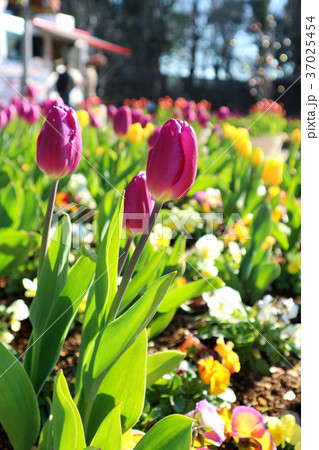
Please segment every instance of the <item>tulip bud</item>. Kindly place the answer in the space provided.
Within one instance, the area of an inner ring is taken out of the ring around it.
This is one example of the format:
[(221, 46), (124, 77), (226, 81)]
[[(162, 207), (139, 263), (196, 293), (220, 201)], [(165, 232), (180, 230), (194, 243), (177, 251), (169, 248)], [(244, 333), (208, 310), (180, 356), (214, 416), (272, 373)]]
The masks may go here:
[(157, 202), (163, 203), (169, 200), (177, 199), (185, 195), (191, 188), (195, 180), (197, 170), (198, 158), (197, 138), (195, 132), (191, 126), (186, 122), (174, 119), (171, 119), (164, 124), (154, 147), (149, 151), (147, 166), (147, 185), (149, 190)]
[(283, 173), (284, 161), (282, 157), (270, 157), (265, 163), (263, 168), (262, 177), (263, 180), (265, 184), (272, 185), (280, 185), (282, 181), (283, 175)]
[(53, 106), (49, 112), (38, 138), (37, 145), (37, 162), (40, 169), (52, 178), (56, 180), (69, 175), (76, 170), (80, 162), (82, 151), (82, 140), (79, 121), (75, 111), (71, 108), (65, 107), (59, 107)]
[(127, 187), (125, 194), (124, 209), (123, 222), (123, 226), (127, 233), (134, 236), (143, 233), (153, 209), (155, 202), (146, 185), (146, 171), (140, 171), (137, 176), (134, 177)]
[(116, 114), (114, 118), (113, 124), (115, 133), (119, 135), (126, 135), (130, 126), (132, 123), (132, 116), (130, 108), (127, 106), (123, 106), (118, 109)]

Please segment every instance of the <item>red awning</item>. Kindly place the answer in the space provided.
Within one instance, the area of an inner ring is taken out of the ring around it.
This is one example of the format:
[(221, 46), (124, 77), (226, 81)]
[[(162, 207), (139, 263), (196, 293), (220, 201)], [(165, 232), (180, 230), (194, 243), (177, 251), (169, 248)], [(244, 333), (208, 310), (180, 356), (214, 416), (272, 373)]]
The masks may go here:
[(37, 28), (56, 36), (72, 41), (79, 39), (83, 39), (92, 47), (100, 49), (109, 52), (119, 54), (126, 56), (131, 56), (131, 50), (127, 48), (114, 44), (92, 36), (86, 31), (75, 28), (72, 29), (72, 31), (67, 31), (60, 28), (53, 22), (44, 19), (38, 18), (33, 18), (33, 25)]

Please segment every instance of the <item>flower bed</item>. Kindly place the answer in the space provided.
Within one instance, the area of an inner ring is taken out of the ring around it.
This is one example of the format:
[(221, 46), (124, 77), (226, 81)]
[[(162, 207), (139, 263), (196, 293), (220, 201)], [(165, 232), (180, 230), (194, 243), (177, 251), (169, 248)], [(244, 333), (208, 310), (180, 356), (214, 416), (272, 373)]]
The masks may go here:
[[(121, 108), (91, 103), (85, 109), (74, 112), (59, 101), (37, 105), (34, 100), (16, 99), (1, 111), (0, 234), (0, 357), (0, 393), (4, 400), (0, 405), (1, 438), (7, 448), (28, 449), (35, 445), (40, 449), (69, 449), (92, 447), (104, 449), (136, 449), (245, 448), (300, 448), (300, 215), (300, 133), (295, 123), (284, 120), (285, 131), (289, 137), (287, 161), (280, 156), (269, 157), (251, 142), (250, 117), (236, 117), (227, 108), (211, 113), (209, 103), (166, 98), (160, 99), (155, 114), (149, 115), (147, 99), (127, 100)], [(268, 122), (275, 119), (276, 111), (269, 111)], [(22, 424), (17, 432), (16, 421)]]

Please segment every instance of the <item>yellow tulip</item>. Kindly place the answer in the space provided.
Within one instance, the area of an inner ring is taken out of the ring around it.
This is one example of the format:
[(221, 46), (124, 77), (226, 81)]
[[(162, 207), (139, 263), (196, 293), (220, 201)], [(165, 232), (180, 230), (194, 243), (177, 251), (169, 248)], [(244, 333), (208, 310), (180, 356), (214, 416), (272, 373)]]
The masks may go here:
[(257, 167), (262, 165), (264, 161), (264, 153), (262, 148), (258, 147), (256, 147), (253, 153), (252, 160), (252, 164)]
[(272, 185), (280, 185), (282, 181), (283, 177), (284, 160), (281, 156), (279, 157), (271, 157), (265, 162), (262, 173), (262, 178), (265, 184)]
[(233, 126), (227, 123), (226, 123), (224, 124), (223, 125), (223, 129), (224, 137), (227, 138), (233, 138), (235, 131), (236, 133), (236, 128)]
[(301, 130), (299, 128), (295, 128), (292, 132), (291, 137), (291, 141), (295, 143), (300, 144), (301, 140)]
[(89, 120), (90, 121), (88, 112), (85, 110), (77, 110), (76, 113), (78, 117), (80, 125), (82, 128), (87, 126), (89, 124)]
[(135, 143), (140, 142), (143, 138), (144, 136), (143, 129), (140, 123), (138, 122), (136, 122), (129, 127), (126, 137), (130, 143)]

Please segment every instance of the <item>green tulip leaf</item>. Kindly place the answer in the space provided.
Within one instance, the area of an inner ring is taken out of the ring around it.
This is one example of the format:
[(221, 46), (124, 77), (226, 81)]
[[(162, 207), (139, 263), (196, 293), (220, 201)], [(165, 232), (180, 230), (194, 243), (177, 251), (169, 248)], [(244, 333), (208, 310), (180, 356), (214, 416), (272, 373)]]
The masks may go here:
[(1, 342), (0, 345), (0, 421), (10, 440), (15, 450), (30, 450), (38, 434), (40, 426), (40, 415), (36, 396), (32, 385), (24, 369), (21, 364)]
[(121, 410), (121, 405), (118, 405), (111, 410), (107, 415), (99, 427), (94, 437), (93, 438), (89, 448), (96, 448), (102, 450), (121, 450), (121, 437), (122, 437), (120, 416)]
[(224, 284), (220, 278), (217, 277), (206, 280), (202, 279), (188, 283), (183, 286), (179, 287), (171, 287), (168, 292), (159, 308), (158, 307), (158, 312), (162, 313), (166, 313), (172, 310), (177, 308), (186, 301), (196, 297), (200, 296), (203, 292), (210, 291), (221, 288)]
[(84, 364), (83, 380), (84, 396), (90, 399), (95, 396), (105, 376), (112, 366), (129, 347), (151, 320), (174, 278), (175, 273), (171, 273), (158, 279), (135, 304), (122, 315), (114, 321), (107, 325), (98, 335), (87, 354)]
[(139, 418), (143, 410), (146, 380), (146, 368), (147, 340), (145, 329), (132, 344), (121, 356), (108, 372), (102, 382), (92, 408), (87, 434), (89, 439), (94, 433), (107, 414), (110, 413), (115, 406), (121, 403), (121, 410), (122, 432), (124, 432), (135, 425)]
[(76, 406), (72, 398), (65, 378), (61, 369), (56, 377), (53, 396), (53, 404), (52, 408), (53, 414), (53, 434), (54, 450), (83, 450), (86, 446), (83, 427), (80, 415)]
[(166, 417), (153, 426), (149, 432), (141, 439), (135, 448), (135, 450), (148, 450), (152, 449), (161, 450), (186, 450), (190, 449), (192, 441), (192, 428), (193, 420), (185, 416), (175, 414)]
[(149, 387), (165, 374), (169, 373), (185, 358), (185, 353), (177, 351), (165, 351), (148, 355), (147, 360), (147, 387)]

